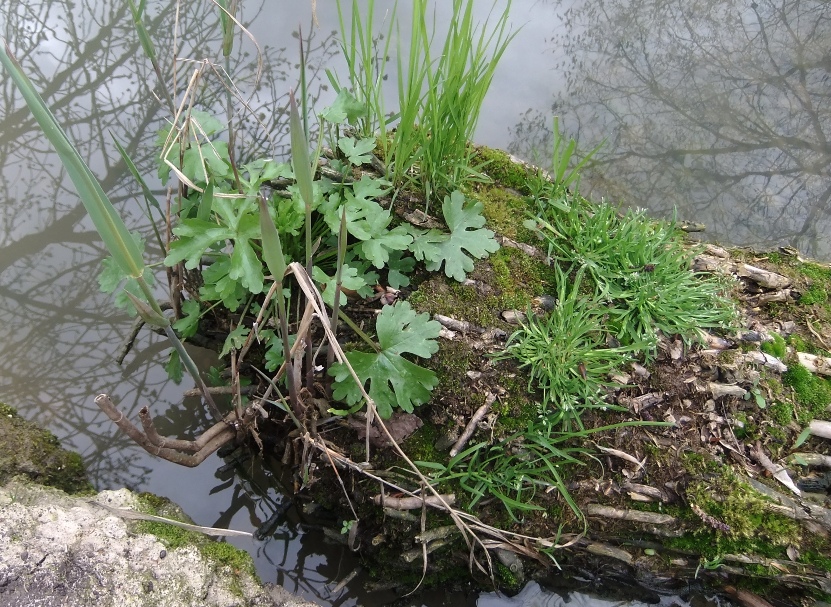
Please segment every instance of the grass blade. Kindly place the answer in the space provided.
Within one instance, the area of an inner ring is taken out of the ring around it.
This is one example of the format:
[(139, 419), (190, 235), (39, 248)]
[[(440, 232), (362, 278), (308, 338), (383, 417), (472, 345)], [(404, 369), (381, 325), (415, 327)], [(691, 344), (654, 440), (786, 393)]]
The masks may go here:
[(13, 56), (5, 40), (2, 40), (2, 49), (0, 49), (0, 60), (17, 86), (35, 118), (59, 156), (99, 234), (116, 262), (125, 274), (138, 279), (143, 275), (144, 265), (139, 248), (133, 240), (127, 228), (98, 182), (50, 110)]

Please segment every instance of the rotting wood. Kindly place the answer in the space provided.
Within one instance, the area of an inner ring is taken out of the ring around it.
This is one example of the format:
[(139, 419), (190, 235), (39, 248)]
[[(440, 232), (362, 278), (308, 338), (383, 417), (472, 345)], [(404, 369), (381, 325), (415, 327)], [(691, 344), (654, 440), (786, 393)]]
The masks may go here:
[[(372, 498), (376, 505), (382, 505), (388, 508), (399, 510), (411, 510), (420, 508), (425, 504), (429, 506), (436, 506), (438, 507), (442, 505), (442, 501), (435, 496), (413, 497), (395, 497), (377, 495)], [(449, 506), (455, 503), (455, 494), (442, 494), (441, 497)]]
[(713, 382), (708, 382), (708, 388), (715, 399), (716, 399), (726, 396), (731, 396), (743, 398), (747, 392), (745, 389), (740, 386), (732, 384), (724, 384)]
[(773, 502), (764, 504), (767, 509), (792, 519), (803, 522), (813, 522), (821, 526), (826, 532), (831, 531), (831, 510), (805, 500), (799, 500), (782, 493), (753, 478), (748, 478), (747, 483), (758, 492), (773, 500)]
[(813, 373), (826, 376), (831, 376), (831, 357), (825, 357), (801, 352), (797, 352), (797, 357), (800, 364)]
[(780, 303), (796, 301), (797, 299), (795, 293), (792, 289), (788, 288), (772, 292), (760, 294), (754, 297), (749, 298), (748, 301), (752, 306), (759, 306), (770, 303)]
[(453, 534), (460, 533), (459, 529), (454, 525), (448, 525), (425, 531), (415, 536), (415, 541), (420, 544), (429, 543), (437, 540), (446, 538)]
[(639, 495), (646, 496), (652, 501), (658, 501), (666, 503), (670, 501), (666, 492), (658, 488), (637, 483), (627, 482), (621, 487), (629, 493), (631, 498), (633, 493)]
[(768, 289), (777, 290), (785, 289), (791, 285), (791, 280), (786, 276), (747, 264), (734, 262), (730, 260), (702, 254), (696, 257), (693, 262), (693, 270), (697, 272), (719, 272), (736, 275), (751, 280), (760, 286)]
[(594, 516), (606, 518), (659, 525), (667, 525), (676, 523), (677, 519), (670, 515), (636, 510), (624, 509), (619, 509), (599, 504), (589, 504), (585, 507), (585, 511), (588, 516)]
[(749, 449), (750, 456), (755, 460), (769, 473), (778, 481), (798, 496), (801, 496), (801, 492), (796, 486), (786, 470), (783, 466), (773, 463), (765, 453), (759, 441), (757, 441), (754, 448)]
[(627, 564), (630, 565), (634, 563), (634, 559), (632, 555), (624, 550), (610, 545), (594, 542), (586, 546), (586, 551), (593, 554), (613, 558), (622, 561)]
[(518, 242), (503, 236), (495, 236), (495, 240), (502, 246), (519, 250), (531, 257), (539, 259), (544, 259), (544, 254), (537, 248), (525, 243)]
[(789, 368), (781, 360), (774, 356), (760, 351), (751, 351), (743, 354), (740, 358), (741, 361), (761, 365), (766, 368), (770, 369), (780, 374), (785, 373)]
[(809, 429), (811, 435), (827, 439), (831, 439), (831, 422), (823, 420), (819, 420), (815, 419), (810, 422)]
[(798, 452), (790, 455), (789, 460), (791, 463), (805, 466), (814, 467), (831, 468), (831, 456), (817, 453)]
[(418, 558), (424, 556), (426, 550), (427, 555), (449, 544), (449, 540), (444, 539), (442, 540), (437, 540), (428, 544), (423, 544), (416, 548), (406, 551), (402, 554), (402, 558), (405, 562), (410, 563), (414, 561)]

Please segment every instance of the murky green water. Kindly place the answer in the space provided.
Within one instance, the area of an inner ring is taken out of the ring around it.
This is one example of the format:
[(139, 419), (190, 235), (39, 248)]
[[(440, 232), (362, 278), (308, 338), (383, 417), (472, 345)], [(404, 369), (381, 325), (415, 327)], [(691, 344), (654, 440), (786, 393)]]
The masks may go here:
[[(831, 128), (831, 34), (826, 4), (796, 0), (788, 3), (602, 1), (569, 3), (523, 0), (513, 3), (513, 24), (524, 27), (507, 53), (487, 101), (477, 137), (481, 143), (508, 148), (532, 160), (550, 146), (551, 115), (556, 111), (586, 150), (605, 138), (608, 142), (584, 180), (582, 188), (653, 210), (708, 224), (708, 235), (740, 244), (794, 244), (810, 255), (831, 259), (831, 150), (825, 135)], [(162, 367), (168, 348), (159, 337), (142, 333), (121, 367), (114, 362), (132, 322), (98, 291), (97, 276), (103, 249), (66, 176), (6, 77), (2, 79), (0, 110), (0, 398), (56, 433), (67, 447), (81, 451), (99, 488), (123, 486), (160, 493), (180, 503), (200, 524), (254, 530), (280, 508), (284, 498), (274, 476), (249, 463), (244, 474), (222, 469), (216, 456), (191, 471), (151, 457), (120, 434), (91, 400), (105, 391), (131, 419), (147, 404), (163, 432), (189, 438), (209, 425), (197, 402), (181, 400), (184, 387), (169, 382)], [(147, 233), (138, 189), (114, 149), (111, 136), (117, 137), (146, 176), (153, 176), (152, 143), (165, 115), (150, 92), (156, 78), (143, 57), (123, 0), (24, 1), (0, 5), (0, 23), (5, 37), (131, 226)], [(310, 2), (246, 3), (243, 18), (264, 50), (266, 73), (259, 90), (252, 90), (255, 50), (249, 41), (232, 63), (239, 81), (272, 139), (257, 135), (256, 125), (248, 123), (251, 146), (277, 154), (284, 153), (282, 109), (296, 78), (298, 24), (312, 33), (312, 71), (334, 64), (336, 13), (330, 0), (318, 3), (319, 28), (312, 28)], [(298, 525), (300, 514), (292, 508), (267, 541), (249, 545), (263, 578), (328, 605), (383, 604), (390, 595), (363, 591), (364, 576), (335, 591), (335, 585), (356, 567), (352, 554), (313, 528)], [(175, 45), (179, 56), (217, 59), (218, 37), (210, 3), (191, 3), (179, 17), (183, 34), (174, 40), (175, 6), (168, 2), (150, 2), (150, 23), (165, 66)], [(457, 595), (431, 597), (431, 604), (459, 604)], [(182, 83), (194, 65), (180, 62)], [(151, 179), (161, 205), (167, 193)], [(148, 239), (149, 259), (161, 259)], [(312, 90), (326, 97), (319, 79)]]

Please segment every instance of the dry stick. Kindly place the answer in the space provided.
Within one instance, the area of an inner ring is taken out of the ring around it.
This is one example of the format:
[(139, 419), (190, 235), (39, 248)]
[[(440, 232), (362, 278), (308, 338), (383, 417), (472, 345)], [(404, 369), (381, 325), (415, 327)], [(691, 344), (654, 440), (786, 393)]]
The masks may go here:
[(136, 317), (133, 322), (130, 332), (117, 353), (115, 359), (117, 364), (121, 365), (129, 352), (132, 348), (136, 338), (144, 324), (144, 322), (140, 317)]
[(136, 443), (150, 453), (167, 460), (188, 467), (196, 467), (210, 455), (230, 440), (236, 436), (236, 430), (223, 421), (215, 426), (221, 426), (221, 430), (196, 453), (190, 454), (173, 449), (153, 444), (147, 436), (136, 428), (114, 405), (108, 395), (100, 394), (94, 400), (101, 410), (124, 432)]
[(360, 520), (353, 506), (343, 481), (328, 450), (325, 453), (335, 474), (349, 505), (351, 511), (355, 521)]
[(459, 438), (450, 450), (450, 458), (454, 457), (461, 452), (474, 433), (480, 420), (484, 418), (489, 411), (491, 406), (496, 399), (496, 397), (493, 393), (489, 393), (483, 405), (479, 407), (473, 415)]

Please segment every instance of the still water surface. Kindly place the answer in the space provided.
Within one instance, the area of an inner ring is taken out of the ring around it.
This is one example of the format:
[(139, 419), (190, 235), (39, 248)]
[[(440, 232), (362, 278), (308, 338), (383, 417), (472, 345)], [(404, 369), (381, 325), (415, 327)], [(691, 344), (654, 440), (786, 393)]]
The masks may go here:
[[(551, 140), (551, 116), (556, 112), (585, 150), (606, 139), (595, 165), (585, 173), (582, 190), (688, 219), (707, 223), (709, 236), (737, 244), (794, 244), (813, 257), (831, 258), (831, 149), (825, 134), (831, 130), (831, 27), (826, 3), (797, 0), (788, 3), (619, 0), (586, 2), (514, 0), (512, 26), (522, 27), (499, 68), (477, 132), (477, 142), (508, 149), (531, 160), (543, 158)], [(169, 382), (162, 367), (168, 348), (160, 339), (143, 333), (121, 367), (113, 361), (131, 324), (98, 289), (97, 276), (104, 250), (59, 163), (6, 78), (1, 79), (0, 92), (0, 398), (58, 435), (67, 447), (81, 452), (98, 488), (125, 486), (164, 495), (183, 505), (198, 524), (254, 530), (280, 508), (284, 500), (277, 475), (249, 462), (244, 471), (225, 470), (216, 456), (191, 471), (151, 457), (122, 436), (91, 400), (106, 391), (131, 419), (147, 404), (163, 432), (188, 439), (209, 425), (196, 402), (181, 402), (182, 387)], [(0, 5), (0, 24), (4, 36), (132, 228), (149, 233), (138, 203), (141, 194), (113, 148), (111, 134), (118, 138), (147, 177), (153, 175), (152, 143), (165, 115), (149, 90), (156, 79), (142, 54), (123, 0), (26, 0)], [(312, 27), (310, 2), (245, 2), (243, 18), (265, 52), (265, 77), (250, 103), (270, 133), (271, 141), (249, 128), (248, 144), (259, 152), (284, 154), (285, 125), (280, 112), (296, 79), (298, 25), (310, 39), (312, 72), (338, 65), (333, 2), (318, 2), (319, 27)], [(340, 590), (334, 586), (355, 568), (354, 556), (311, 526), (299, 525), (301, 515), (292, 509), (267, 541), (238, 544), (253, 552), (261, 577), (326, 605), (385, 604), (392, 595), (365, 589), (362, 575)], [(219, 39), (210, 2), (195, 2), (182, 11), (178, 56), (218, 58)], [(176, 7), (170, 2), (149, 2), (149, 23), (165, 66), (170, 63)], [(243, 89), (253, 81), (255, 48), (245, 40), (231, 65)], [(429, 597), (430, 605), (459, 604), (463, 594), (440, 595)], [(316, 79), (312, 93), (328, 98), (322, 79)], [(148, 238), (148, 260), (162, 258)], [(446, 3), (439, 3), (438, 24), (445, 23)]]

